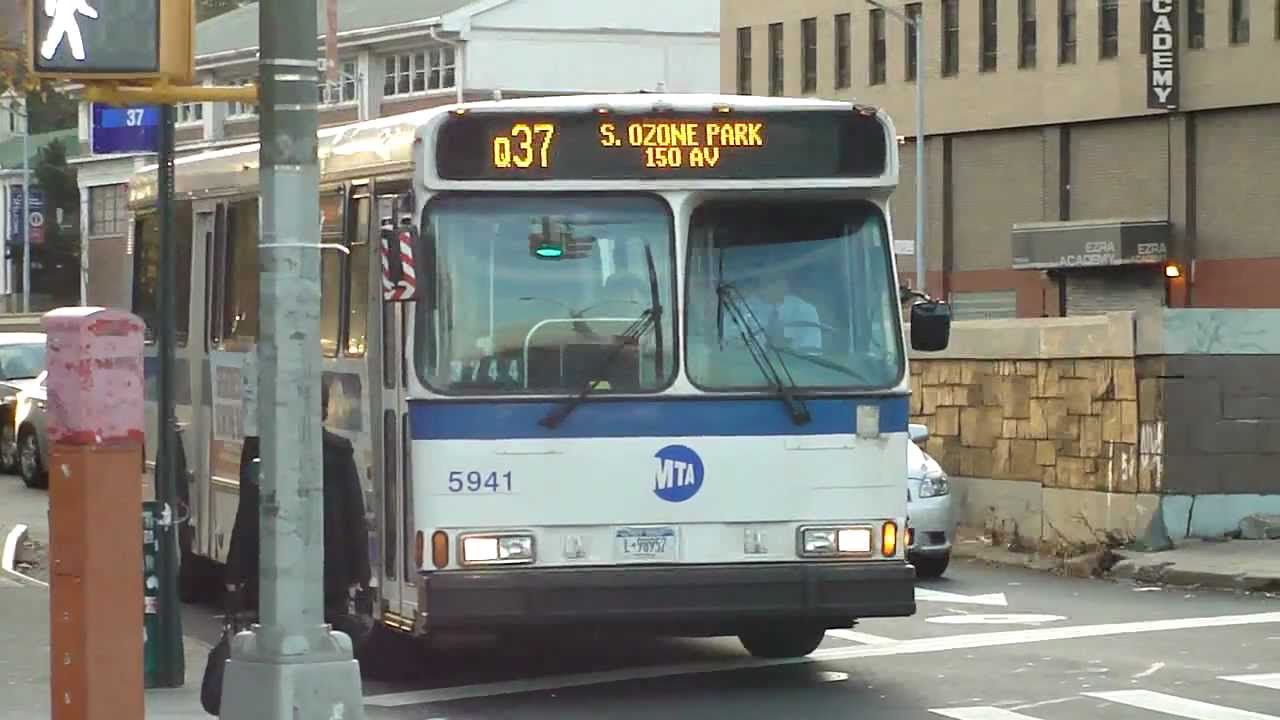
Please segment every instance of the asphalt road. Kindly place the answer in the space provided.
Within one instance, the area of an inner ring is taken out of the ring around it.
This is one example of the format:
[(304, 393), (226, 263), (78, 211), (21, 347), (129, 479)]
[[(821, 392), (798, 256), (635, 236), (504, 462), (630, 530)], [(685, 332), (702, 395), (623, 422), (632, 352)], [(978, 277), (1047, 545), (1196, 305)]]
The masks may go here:
[[(396, 680), (366, 679), (366, 707), (369, 720), (632, 718), (810, 718), (1006, 720), (1139, 720), (1178, 717), (1206, 720), (1280, 720), (1280, 600), (1265, 595), (1144, 587), (1125, 582), (1063, 578), (1031, 570), (997, 567), (964, 560), (955, 562), (945, 578), (920, 584), (918, 615), (908, 618), (869, 620), (850, 631), (834, 633), (815, 655), (798, 661), (772, 662), (751, 660), (735, 639), (670, 640), (612, 637), (567, 642), (559, 638), (513, 648), (479, 647), (428, 655), (409, 645), (387, 649), (402, 673)], [(188, 608), (186, 631), (212, 639), (218, 624), (208, 609)]]
[[(1038, 572), (957, 560), (943, 579), (920, 583), (915, 617), (866, 621), (850, 632), (836, 632), (809, 658), (785, 662), (753, 661), (734, 639), (670, 640), (606, 637), (570, 643), (558, 638), (507, 648), (483, 647), (427, 655), (411, 644), (387, 647), (385, 658), (400, 671), (397, 677), (365, 680), (366, 707), (369, 720), (650, 718), (810, 718), (1006, 720), (1155, 720), (1180, 717), (1202, 720), (1280, 720), (1280, 600), (1262, 595), (1143, 587), (1123, 582), (1061, 578)], [(23, 520), (37, 529), (46, 505), (41, 493), (24, 490), (18, 480), (0, 476), (0, 526)], [(184, 632), (210, 644), (217, 639), (218, 622), (214, 608), (189, 606), (184, 611)], [(187, 676), (195, 681), (202, 667), (189, 667)], [(39, 511), (34, 522), (21, 513)]]

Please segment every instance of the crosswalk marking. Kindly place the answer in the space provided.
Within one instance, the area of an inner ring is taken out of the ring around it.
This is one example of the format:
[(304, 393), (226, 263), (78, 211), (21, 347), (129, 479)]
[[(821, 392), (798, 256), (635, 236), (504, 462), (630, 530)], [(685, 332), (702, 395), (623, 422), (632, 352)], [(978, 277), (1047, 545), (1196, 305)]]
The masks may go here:
[(1270, 674), (1236, 675), (1232, 676), (1219, 676), (1219, 679), (1262, 687), (1270, 689), (1280, 690), (1280, 673), (1272, 673)]
[(1030, 716), (1008, 710), (991, 706), (977, 706), (973, 707), (966, 707), (939, 709), (930, 709), (929, 712), (956, 720), (1035, 720)]
[(880, 645), (891, 644), (897, 642), (893, 639), (881, 636), (869, 634), (847, 629), (830, 629), (825, 632), (827, 636), (867, 645)]
[(1203, 702), (1146, 690), (1124, 690), (1122, 691), (1096, 692), (1082, 693), (1083, 695), (1192, 720), (1280, 720), (1275, 716)]

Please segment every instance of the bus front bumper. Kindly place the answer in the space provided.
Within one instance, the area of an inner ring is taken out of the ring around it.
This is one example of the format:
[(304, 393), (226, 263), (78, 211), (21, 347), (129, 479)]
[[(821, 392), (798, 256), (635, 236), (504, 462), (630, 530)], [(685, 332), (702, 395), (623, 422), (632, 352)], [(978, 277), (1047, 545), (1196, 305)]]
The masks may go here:
[(431, 572), (419, 577), (417, 631), (510, 629), (563, 625), (580, 627), (624, 625), (683, 634), (734, 634), (741, 626), (759, 621), (798, 621), (824, 623), (828, 627), (847, 627), (858, 618), (914, 615), (914, 568), (905, 561), (900, 561), (736, 564), (732, 565), (588, 567), (553, 569), (507, 569)]

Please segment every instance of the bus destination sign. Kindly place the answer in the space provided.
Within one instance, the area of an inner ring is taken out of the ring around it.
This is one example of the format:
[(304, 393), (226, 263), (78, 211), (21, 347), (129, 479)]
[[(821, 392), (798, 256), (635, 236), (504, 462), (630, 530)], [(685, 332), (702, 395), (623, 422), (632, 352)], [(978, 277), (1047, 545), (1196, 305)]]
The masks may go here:
[(741, 115), (734, 113), (660, 113), (625, 115), (577, 112), (573, 113), (524, 115), (476, 113), (450, 116), (442, 126), (435, 144), (438, 176), (448, 180), (562, 180), (844, 178), (877, 177), (885, 172), (889, 138), (878, 118), (849, 111), (790, 111)]

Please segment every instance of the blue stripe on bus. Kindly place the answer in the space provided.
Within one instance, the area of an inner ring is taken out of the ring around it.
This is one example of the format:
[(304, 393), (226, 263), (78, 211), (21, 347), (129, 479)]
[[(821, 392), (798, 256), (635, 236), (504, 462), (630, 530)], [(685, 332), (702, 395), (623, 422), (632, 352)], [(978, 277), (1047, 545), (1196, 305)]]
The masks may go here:
[(908, 421), (908, 400), (906, 396), (875, 398), (826, 398), (805, 400), (812, 419), (805, 425), (795, 425), (781, 399), (728, 399), (682, 398), (610, 400), (589, 400), (579, 405), (559, 427), (549, 430), (537, 422), (559, 405), (555, 402), (485, 401), (468, 402), (416, 400), (409, 403), (411, 433), (414, 440), (456, 440), (734, 436), (785, 436), (854, 434), (857, 405), (878, 405), (881, 433), (906, 432)]

